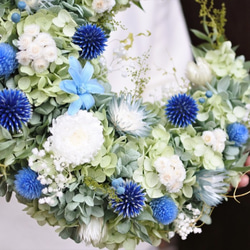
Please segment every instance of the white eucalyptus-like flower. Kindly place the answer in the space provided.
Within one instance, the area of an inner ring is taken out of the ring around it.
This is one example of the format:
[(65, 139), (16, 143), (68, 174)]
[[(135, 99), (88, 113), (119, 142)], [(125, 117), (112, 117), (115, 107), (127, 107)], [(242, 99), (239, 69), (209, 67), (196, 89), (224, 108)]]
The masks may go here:
[(42, 57), (34, 60), (33, 61), (31, 65), (33, 68), (37, 73), (41, 73), (47, 69), (49, 65), (49, 62), (43, 58)]
[(16, 58), (18, 60), (19, 64), (26, 66), (27, 66), (31, 63), (31, 59), (28, 55), (26, 51), (19, 51), (18, 53), (17, 51)]
[(36, 42), (42, 46), (44, 47), (47, 46), (54, 46), (54, 47), (56, 46), (55, 42), (51, 36), (50, 34), (43, 32), (41, 34), (40, 32), (34, 40), (34, 42)]
[(49, 62), (54, 62), (57, 58), (57, 48), (53, 46), (48, 46), (44, 48), (43, 53), (44, 58)]
[(165, 157), (159, 157), (154, 163), (154, 165), (159, 174), (159, 179), (162, 184), (166, 186), (167, 191), (171, 193), (175, 193), (179, 191), (183, 186), (183, 180), (184, 182), (186, 176), (186, 172), (184, 166), (182, 162), (177, 155), (174, 155), (169, 158)]
[(97, 13), (102, 13), (106, 11), (111, 11), (111, 10), (116, 3), (116, 1), (114, 0), (93, 0), (92, 5), (93, 10)]
[(42, 57), (43, 55), (43, 48), (39, 43), (33, 42), (31, 43), (30, 44), (26, 51), (29, 57), (34, 60)]
[(40, 31), (40, 26), (36, 24), (32, 24), (30, 25), (24, 26), (24, 32), (26, 35), (30, 35), (30, 36), (34, 37), (38, 35)]
[(18, 48), (21, 50), (27, 50), (32, 42), (33, 41), (33, 37), (30, 35), (23, 33), (25, 34), (23, 34), (20, 36), (18, 41), (17, 42)]
[(103, 217), (99, 218), (95, 217), (92, 216), (88, 225), (82, 224), (79, 226), (78, 230), (78, 234), (79, 238), (82, 242), (82, 239), (87, 245), (92, 243), (94, 245), (100, 243), (106, 234), (107, 230), (107, 228), (105, 224), (104, 225), (104, 221)]
[(190, 81), (196, 85), (205, 85), (206, 83), (211, 81), (213, 76), (209, 65), (204, 58), (199, 57), (199, 58), (196, 59), (196, 63), (192, 62), (189, 62), (187, 66), (186, 75), (186, 76)]
[(104, 138), (102, 132), (103, 128), (99, 120), (90, 113), (85, 110), (81, 110), (76, 114), (71, 116), (66, 113), (58, 117), (53, 121), (53, 125), (50, 131), (53, 134), (48, 139), (50, 143), (50, 149), (56, 157), (63, 158), (66, 163), (75, 165), (75, 166), (89, 162), (93, 159), (100, 149), (104, 141)]

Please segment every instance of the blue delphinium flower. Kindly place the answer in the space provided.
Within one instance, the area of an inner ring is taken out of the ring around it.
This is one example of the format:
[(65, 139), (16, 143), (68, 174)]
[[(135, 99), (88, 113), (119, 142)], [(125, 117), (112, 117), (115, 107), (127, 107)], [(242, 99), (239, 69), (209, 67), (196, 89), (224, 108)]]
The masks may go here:
[(84, 69), (78, 60), (74, 57), (70, 57), (69, 62), (70, 66), (68, 70), (73, 80), (65, 80), (60, 83), (60, 88), (65, 92), (78, 95), (80, 97), (76, 101), (72, 102), (69, 107), (68, 112), (69, 115), (73, 115), (77, 113), (81, 109), (89, 109), (96, 103), (92, 95), (93, 94), (100, 94), (104, 92), (104, 87), (98, 83), (97, 79), (91, 79), (94, 72), (94, 69), (90, 62), (86, 62)]
[(11, 130), (12, 132), (21, 130), (22, 124), (26, 124), (28, 122), (31, 117), (31, 106), (26, 96), (22, 91), (15, 89), (5, 89), (1, 91), (0, 92), (0, 125), (10, 131)]
[(72, 38), (73, 39), (73, 43), (77, 45), (81, 48), (80, 55), (83, 59), (92, 60), (90, 59), (96, 58), (104, 52), (107, 40), (107, 39), (104, 32), (101, 28), (91, 24), (86, 24), (88, 25), (83, 25), (79, 27)]
[(243, 144), (247, 142), (248, 138), (248, 131), (247, 127), (243, 124), (239, 123), (236, 122), (236, 123), (229, 124), (227, 127), (227, 132), (229, 137), (229, 141), (234, 141), (236, 146), (241, 146)]
[(4, 77), (7, 78), (15, 71), (18, 66), (18, 62), (16, 58), (16, 52), (14, 48), (10, 45), (6, 43), (0, 43), (0, 77)]
[(220, 203), (221, 203), (224, 197), (223, 195), (224, 195), (228, 192), (229, 184), (224, 181), (228, 176), (224, 170), (207, 170), (203, 169), (196, 174), (197, 184), (194, 188), (194, 195), (197, 199), (206, 203), (207, 205), (212, 206), (216, 206)]
[(189, 125), (195, 121), (197, 114), (198, 110), (198, 106), (196, 102), (191, 96), (184, 94), (180, 94), (176, 95), (171, 98), (166, 106), (166, 110), (165, 108), (166, 114), (168, 119), (174, 126), (185, 127)]
[(15, 180), (14, 182), (17, 193), (21, 195), (23, 197), (29, 200), (37, 199), (41, 197), (42, 191), (42, 190), (44, 187), (37, 178), (38, 176), (38, 174), (34, 171), (28, 167), (20, 170), (18, 172), (15, 176)]
[(135, 136), (141, 137), (145, 137), (149, 134), (151, 130), (151, 126), (155, 121), (153, 114), (146, 110), (146, 106), (142, 104), (141, 100), (134, 100), (130, 94), (126, 96), (122, 95), (119, 97), (113, 97), (109, 105), (108, 112), (108, 117), (117, 132), (122, 135), (125, 134), (129, 134)]
[(145, 205), (145, 193), (141, 186), (136, 183), (132, 181), (127, 181), (123, 183), (123, 186), (125, 190), (123, 193), (119, 194), (117, 192), (117, 195), (118, 199), (112, 199), (111, 201), (111, 205), (115, 212), (116, 212), (120, 215), (121, 215), (125, 218), (131, 218), (138, 216), (143, 209)]
[(153, 199), (150, 203), (150, 205), (153, 211), (153, 216), (158, 222), (164, 224), (162, 225), (167, 225), (174, 221), (177, 216), (178, 212), (178, 208), (174, 201), (170, 198), (166, 196), (164, 196), (159, 198)]

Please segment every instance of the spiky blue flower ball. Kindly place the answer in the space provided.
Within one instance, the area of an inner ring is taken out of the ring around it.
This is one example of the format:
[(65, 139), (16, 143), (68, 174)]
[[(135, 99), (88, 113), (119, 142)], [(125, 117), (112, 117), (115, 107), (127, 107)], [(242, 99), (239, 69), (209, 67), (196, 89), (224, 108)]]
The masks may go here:
[(167, 225), (174, 221), (178, 214), (178, 208), (174, 201), (170, 198), (166, 196), (164, 196), (159, 198), (153, 199), (150, 203), (150, 205), (153, 211), (153, 216), (158, 222), (164, 224), (162, 225)]
[(10, 45), (6, 43), (0, 43), (0, 77), (3, 77), (8, 78), (16, 69), (18, 65), (18, 62), (16, 58), (16, 52), (14, 48)]
[(243, 124), (239, 123), (235, 122), (237, 123), (233, 123), (227, 126), (227, 132), (229, 137), (229, 141), (234, 141), (236, 146), (240, 146), (245, 143), (247, 142), (248, 138), (248, 131), (247, 127)]
[(22, 125), (27, 123), (31, 117), (31, 106), (26, 96), (22, 91), (15, 89), (5, 89), (1, 91), (0, 92), (0, 125), (12, 132), (17, 131), (17, 132), (21, 129)]
[(102, 54), (105, 49), (106, 44), (107, 40), (106, 36), (104, 32), (101, 28), (91, 24), (86, 24), (88, 25), (83, 25), (79, 27), (72, 38), (73, 39), (73, 43), (77, 45), (81, 48), (80, 55), (83, 59), (92, 60), (90, 59), (96, 58), (100, 55)]
[(171, 98), (166, 106), (166, 115), (168, 119), (174, 126), (185, 127), (189, 125), (195, 121), (197, 114), (198, 110), (198, 106), (196, 102), (191, 96), (184, 94), (180, 94), (176, 95)]
[(34, 171), (28, 167), (20, 170), (18, 172), (15, 176), (15, 180), (14, 182), (17, 193), (21, 195), (23, 197), (29, 200), (37, 199), (41, 197), (42, 191), (42, 190), (44, 187), (37, 178), (38, 176), (38, 174)]
[(121, 215), (125, 218), (131, 218), (138, 216), (143, 209), (145, 205), (145, 193), (141, 186), (136, 183), (132, 181), (127, 181), (123, 184), (124, 189), (125, 189), (124, 193), (120, 194), (117, 193), (117, 195), (118, 199), (112, 199), (111, 201), (111, 205), (115, 212), (116, 212), (120, 215)]
[(197, 200), (205, 202), (208, 205), (213, 207), (219, 205), (225, 197), (226, 192), (227, 194), (230, 185), (223, 180), (229, 177), (228, 176), (224, 170), (207, 170), (203, 169), (196, 174), (196, 178), (197, 182), (196, 186), (194, 188), (194, 196), (195, 196)]

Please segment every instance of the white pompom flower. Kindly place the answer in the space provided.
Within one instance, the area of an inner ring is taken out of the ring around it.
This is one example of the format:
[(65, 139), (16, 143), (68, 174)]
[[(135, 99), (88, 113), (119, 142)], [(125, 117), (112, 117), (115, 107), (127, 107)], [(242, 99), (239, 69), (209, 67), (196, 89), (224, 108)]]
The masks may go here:
[(57, 58), (57, 48), (53, 46), (48, 46), (44, 48), (43, 53), (44, 58), (49, 62), (54, 62)]
[(33, 37), (30, 35), (23, 33), (25, 34), (23, 34), (20, 36), (18, 41), (17, 42), (18, 48), (21, 50), (27, 50), (32, 42), (33, 41)]
[(34, 70), (38, 73), (41, 73), (47, 69), (49, 65), (49, 62), (42, 57), (34, 60), (33, 61), (31, 65)]
[(53, 121), (53, 125), (50, 131), (52, 135), (48, 139), (50, 143), (50, 149), (56, 157), (63, 158), (66, 163), (76, 166), (81, 164), (88, 163), (92, 160), (101, 148), (103, 144), (104, 140), (103, 133), (103, 128), (99, 120), (90, 113), (85, 110), (81, 110), (76, 114), (71, 116), (66, 113), (63, 115), (58, 117)]
[(175, 193), (179, 191), (183, 186), (183, 181), (185, 180), (186, 176), (186, 172), (183, 164), (179, 157), (180, 156), (174, 155), (169, 158), (165, 157), (159, 157), (154, 163), (154, 165), (159, 174), (159, 179), (162, 184), (166, 186), (167, 191), (170, 193)]

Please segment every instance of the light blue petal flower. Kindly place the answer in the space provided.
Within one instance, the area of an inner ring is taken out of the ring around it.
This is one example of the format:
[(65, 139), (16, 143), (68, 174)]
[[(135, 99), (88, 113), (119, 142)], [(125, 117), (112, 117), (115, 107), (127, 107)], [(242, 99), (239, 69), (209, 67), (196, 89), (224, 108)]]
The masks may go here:
[(79, 97), (80, 98), (70, 104), (68, 109), (68, 113), (69, 115), (73, 115), (77, 113), (80, 109), (83, 104), (82, 99)]
[(95, 103), (95, 101), (92, 95), (90, 94), (83, 94), (85, 95), (80, 95), (80, 98), (83, 104), (84, 104), (83, 108), (86, 108), (88, 111)]
[(73, 80), (65, 80), (61, 82), (60, 83), (59, 85), (62, 90), (68, 93), (77, 94), (77, 89), (75, 85)]
[(92, 64), (91, 63), (87, 61), (83, 69), (82, 68), (80, 75), (81, 73), (81, 79), (83, 83), (87, 83), (91, 78), (94, 72), (94, 68)]
[(70, 58), (69, 56), (69, 62), (70, 66), (68, 70), (68, 72), (69, 72), (71, 76), (74, 81), (75, 85), (79, 87), (79, 85), (80, 87), (82, 83), (81, 72), (82, 68), (80, 63), (76, 58), (71, 56)]
[(98, 83), (99, 82), (95, 79), (93, 79), (89, 81), (87, 85), (86, 83), (86, 90), (91, 93), (104, 93), (104, 87)]

